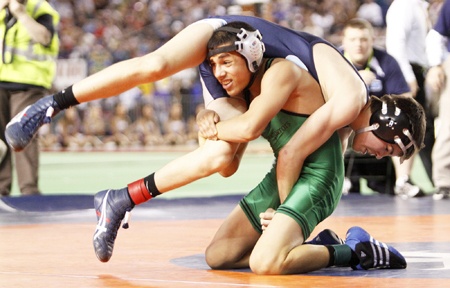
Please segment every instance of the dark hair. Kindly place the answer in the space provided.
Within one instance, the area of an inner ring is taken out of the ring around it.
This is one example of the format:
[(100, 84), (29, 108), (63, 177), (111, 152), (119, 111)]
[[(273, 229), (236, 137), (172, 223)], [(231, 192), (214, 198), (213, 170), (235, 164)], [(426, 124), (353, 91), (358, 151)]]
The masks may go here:
[(239, 40), (236, 33), (231, 32), (221, 28), (229, 27), (239, 29), (243, 28), (248, 31), (257, 31), (254, 27), (247, 23), (239, 21), (234, 21), (227, 24), (214, 31), (212, 35), (207, 44), (208, 51), (213, 50), (221, 46), (232, 44)]
[(425, 146), (424, 143), (426, 124), (426, 119), (425, 112), (421, 104), (417, 102), (414, 98), (406, 96), (400, 95), (385, 95), (380, 98), (373, 96), (370, 97), (370, 110), (372, 114), (378, 111), (382, 108), (382, 102), (386, 102), (388, 105), (393, 104), (400, 109), (404, 113), (405, 113), (409, 121), (409, 126), (408, 128), (417, 146), (417, 151), (416, 150), (413, 144), (409, 149), (408, 147), (406, 154), (401, 158), (409, 159), (414, 153), (419, 151)]

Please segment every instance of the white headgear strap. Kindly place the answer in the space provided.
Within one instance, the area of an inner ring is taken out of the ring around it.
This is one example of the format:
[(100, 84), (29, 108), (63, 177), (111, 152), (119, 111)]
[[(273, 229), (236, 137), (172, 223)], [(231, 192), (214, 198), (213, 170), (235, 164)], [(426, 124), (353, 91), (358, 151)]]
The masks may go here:
[(263, 58), (263, 54), (265, 51), (265, 47), (262, 41), (262, 36), (258, 30), (254, 31), (248, 31), (243, 28), (238, 29), (236, 28), (225, 26), (227, 27), (221, 27), (217, 30), (227, 31), (228, 32), (235, 33), (238, 39), (234, 44), (220, 47), (209, 51), (208, 58), (214, 55), (225, 52), (236, 51), (242, 55), (246, 59), (248, 66), (249, 70), (254, 74), (259, 68)]
[[(418, 148), (409, 130), (409, 121), (405, 114), (401, 113), (401, 109), (396, 106), (395, 103), (389, 107), (386, 101), (383, 101), (381, 109), (373, 113), (370, 119), (370, 126), (362, 128), (356, 131), (355, 135), (366, 132), (371, 131), (380, 139), (386, 142), (397, 144), (404, 154), (400, 157), (400, 162), (404, 161), (406, 157), (408, 149), (412, 146), (417, 150)], [(406, 145), (404, 143), (406, 142), (410, 142)]]

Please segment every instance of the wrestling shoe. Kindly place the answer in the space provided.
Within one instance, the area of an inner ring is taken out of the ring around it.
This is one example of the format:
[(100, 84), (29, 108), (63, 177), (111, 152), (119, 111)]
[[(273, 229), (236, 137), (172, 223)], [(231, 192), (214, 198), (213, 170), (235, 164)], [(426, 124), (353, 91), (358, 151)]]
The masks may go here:
[(433, 199), (436, 200), (449, 199), (450, 197), (450, 187), (441, 187), (437, 189), (437, 190), (433, 195)]
[(395, 194), (403, 199), (414, 198), (419, 197), (423, 197), (426, 195), (425, 194), (422, 189), (416, 185), (415, 185), (410, 181), (408, 177), (402, 177), (398, 179), (397, 178), (396, 183), (394, 189)]
[(19, 113), (7, 124), (5, 133), (6, 139), (10, 147), (15, 151), (20, 151), (24, 149), (37, 133), (38, 129), (44, 124), (51, 122), (51, 118), (57, 114), (60, 110), (59, 106), (55, 101), (53, 95), (49, 95), (39, 100), (35, 103), (26, 107), (26, 108)]
[(331, 245), (344, 244), (344, 241), (333, 231), (329, 229), (326, 229), (322, 231), (315, 237), (311, 240), (304, 243), (306, 244), (319, 245)]
[(394, 248), (382, 242), (379, 242), (363, 229), (356, 226), (348, 230), (345, 242), (357, 255), (360, 261), (358, 265), (351, 267), (355, 270), (366, 270), (374, 268), (387, 269), (405, 269), (407, 265), (404, 257)]
[[(117, 233), (122, 220), (125, 217), (126, 213), (132, 210), (134, 206), (128, 194), (127, 188), (116, 190), (105, 190), (97, 193), (94, 197), (94, 204), (98, 220), (95, 232), (93, 238), (93, 243), (95, 252), (98, 259), (103, 262), (107, 262), (111, 258)], [(125, 219), (123, 228), (128, 228), (127, 218)]]

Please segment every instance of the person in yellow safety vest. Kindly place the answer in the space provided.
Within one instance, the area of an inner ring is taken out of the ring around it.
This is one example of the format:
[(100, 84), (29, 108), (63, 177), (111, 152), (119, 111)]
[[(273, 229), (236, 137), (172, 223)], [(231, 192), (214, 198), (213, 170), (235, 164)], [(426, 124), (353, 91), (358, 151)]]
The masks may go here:
[[(12, 117), (29, 105), (46, 95), (52, 86), (56, 71), (56, 62), (59, 51), (59, 40), (57, 31), (60, 15), (46, 0), (0, 0), (0, 48), (1, 52), (0, 67), (0, 140), (5, 141), (5, 127)], [(18, 185), (22, 195), (40, 194), (38, 185), (39, 149), (37, 139), (34, 139), (23, 153), (14, 153), (16, 170), (18, 179)], [(9, 148), (0, 166), (0, 195), (6, 196), (11, 193), (13, 169), (12, 152)]]

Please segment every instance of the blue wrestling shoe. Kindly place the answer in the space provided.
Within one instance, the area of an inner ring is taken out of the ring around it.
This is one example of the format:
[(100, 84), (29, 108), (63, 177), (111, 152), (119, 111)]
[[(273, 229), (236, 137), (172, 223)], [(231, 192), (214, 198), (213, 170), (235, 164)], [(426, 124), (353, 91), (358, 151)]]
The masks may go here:
[(26, 107), (26, 108), (19, 113), (7, 124), (5, 134), (7, 142), (14, 151), (20, 151), (24, 149), (37, 133), (38, 129), (44, 124), (51, 122), (51, 117), (57, 114), (61, 110), (55, 101), (53, 95), (49, 95), (39, 100), (35, 103)]
[(329, 229), (326, 229), (322, 231), (315, 237), (311, 240), (304, 243), (306, 244), (319, 245), (331, 245), (344, 244), (344, 241), (333, 231)]
[(94, 204), (96, 211), (98, 221), (94, 235), (93, 240), (94, 249), (97, 257), (100, 261), (105, 262), (109, 261), (112, 255), (115, 241), (122, 219), (126, 218), (123, 227), (128, 229), (128, 217), (124, 216), (136, 206), (132, 202), (128, 194), (127, 188), (116, 190), (105, 190), (97, 193), (94, 197)]
[(405, 269), (407, 265), (405, 258), (394, 248), (382, 242), (380, 242), (375, 239), (367, 232), (363, 229), (355, 226), (348, 230), (345, 242), (357, 255), (360, 261), (358, 265), (351, 267), (355, 270), (366, 270), (374, 268), (389, 269)]

